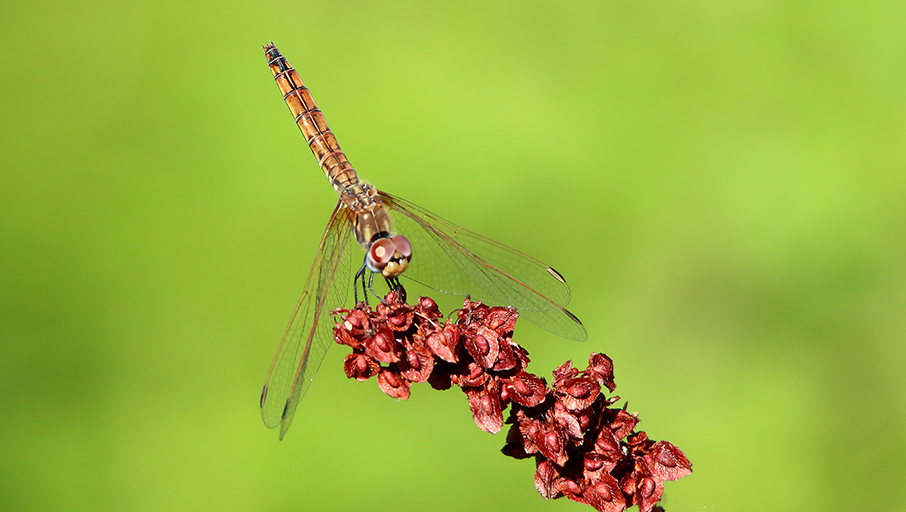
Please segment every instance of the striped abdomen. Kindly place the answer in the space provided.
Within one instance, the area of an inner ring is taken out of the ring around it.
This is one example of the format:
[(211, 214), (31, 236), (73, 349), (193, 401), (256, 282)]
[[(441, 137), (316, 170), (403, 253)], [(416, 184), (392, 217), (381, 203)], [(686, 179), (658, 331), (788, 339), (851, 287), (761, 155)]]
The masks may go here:
[(371, 185), (360, 180), (347, 158), (340, 148), (333, 134), (307, 88), (297, 73), (271, 42), (263, 47), (272, 73), (295, 120), (323, 171), (333, 187), (340, 194), (340, 199), (352, 223), (353, 232), (358, 242), (366, 248), (376, 239), (389, 236), (392, 231), (391, 223), (377, 192)]
[(271, 43), (263, 47), (265, 51), (269, 66), (289, 108), (321, 168), (335, 189), (342, 196), (344, 191), (356, 188), (359, 183), (358, 176), (345, 155), (340, 148), (334, 135), (328, 126), (322, 113), (296, 71), (286, 60), (275, 46)]

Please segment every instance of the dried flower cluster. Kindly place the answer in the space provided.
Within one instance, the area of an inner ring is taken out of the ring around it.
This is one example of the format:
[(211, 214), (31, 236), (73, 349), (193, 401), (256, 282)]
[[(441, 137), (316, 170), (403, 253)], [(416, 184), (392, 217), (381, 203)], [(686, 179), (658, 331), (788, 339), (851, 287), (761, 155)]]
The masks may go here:
[(617, 512), (636, 504), (641, 512), (657, 510), (665, 480), (676, 480), (691, 473), (691, 464), (680, 449), (666, 441), (652, 442), (644, 432), (633, 432), (639, 420), (624, 409), (610, 408), (620, 397), (605, 397), (602, 386), (614, 392), (613, 362), (604, 354), (591, 354), (588, 367), (581, 372), (568, 361), (554, 371), (552, 385), (525, 370), (529, 360), (527, 351), (511, 340), (518, 312), (511, 307), (491, 307), (466, 299), (455, 320), (443, 319), (434, 300), (422, 296), (414, 307), (406, 304), (397, 292), (390, 292), (374, 310), (364, 304), (336, 313), (346, 315), (335, 329), (335, 340), (354, 349), (343, 361), (347, 377), (363, 381), (376, 376), (381, 390), (395, 398), (408, 399), (411, 383), (428, 382), (436, 389), (444, 390), (456, 385), (467, 395), (475, 423), (485, 432), (496, 433), (504, 426), (503, 411), (512, 404), (507, 423), (511, 423), (503, 453), (514, 458), (536, 458), (535, 487), (545, 499), (565, 498), (592, 506), (598, 511)]
[(536, 488), (545, 498), (552, 499), (564, 496), (573, 501), (587, 504), (602, 512), (619, 512), (635, 504), (643, 512), (654, 510), (663, 493), (663, 481), (677, 480), (691, 473), (691, 464), (680, 449), (668, 442), (650, 440), (645, 432), (632, 432), (640, 420), (623, 409), (608, 408), (620, 397), (605, 398), (600, 386), (615, 390), (612, 361), (605, 355), (592, 353), (586, 370), (580, 372), (568, 361), (553, 372), (554, 381), (543, 403), (535, 408), (514, 404), (508, 422), (512, 423), (503, 453), (516, 458), (536, 457), (537, 469), (534, 479)]

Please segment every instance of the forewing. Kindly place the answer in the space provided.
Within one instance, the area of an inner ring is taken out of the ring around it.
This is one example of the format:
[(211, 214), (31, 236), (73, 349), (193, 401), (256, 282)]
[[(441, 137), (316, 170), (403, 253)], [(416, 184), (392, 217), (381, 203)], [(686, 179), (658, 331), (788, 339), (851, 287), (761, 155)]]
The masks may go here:
[(332, 343), (334, 323), (330, 314), (333, 309), (343, 307), (348, 288), (346, 280), (350, 275), (349, 253), (346, 249), (351, 238), (350, 223), (347, 211), (339, 202), (332, 214), (322, 238), (303, 292), (295, 309), (275, 355), (262, 392), (260, 405), (262, 417), (267, 427), (274, 428), (280, 425), (280, 439), (284, 436), (290, 425), (299, 401), (308, 389), (328, 349)]
[(442, 292), (458, 295), (468, 295), (488, 303), (516, 307), (522, 317), (551, 332), (570, 339), (583, 340), (588, 336), (582, 323), (565, 308), (571, 298), (569, 288), (562, 276), (549, 266), (526, 254), (454, 224), (404, 199), (380, 191), (384, 204), (394, 213), (395, 231), (409, 238), (413, 248), (413, 258), (403, 276)]

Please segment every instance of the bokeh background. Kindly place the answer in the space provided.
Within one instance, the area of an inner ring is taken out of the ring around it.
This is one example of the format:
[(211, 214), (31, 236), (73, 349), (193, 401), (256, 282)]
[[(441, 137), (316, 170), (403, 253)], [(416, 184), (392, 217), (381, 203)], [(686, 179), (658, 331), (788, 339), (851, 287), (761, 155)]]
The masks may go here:
[(692, 477), (665, 485), (667, 510), (879, 510), (906, 499), (906, 375), (906, 264), (906, 35), (903, 2), (724, 1), (426, 2), (91, 2), (9, 2), (0, 7), (0, 484), (1, 510), (592, 510), (563, 500), (543, 501), (532, 486), (533, 464), (499, 455), (504, 439), (476, 429), (463, 394), (417, 387), (407, 403), (388, 398), (372, 383), (347, 381), (340, 367), (345, 348), (332, 348), (285, 441), (260, 421), (257, 404), (265, 373), (299, 293), (335, 199), (279, 96), (259, 45), (273, 39), (306, 81), (355, 167), (376, 185), (555, 265), (572, 283), (574, 311), (591, 334), (584, 344), (558, 339), (523, 321), (516, 338), (532, 352), (531, 371), (544, 375), (568, 358), (584, 364), (591, 351), (603, 351), (615, 359), (618, 392), (642, 417), (641, 429), (679, 445), (695, 464)]

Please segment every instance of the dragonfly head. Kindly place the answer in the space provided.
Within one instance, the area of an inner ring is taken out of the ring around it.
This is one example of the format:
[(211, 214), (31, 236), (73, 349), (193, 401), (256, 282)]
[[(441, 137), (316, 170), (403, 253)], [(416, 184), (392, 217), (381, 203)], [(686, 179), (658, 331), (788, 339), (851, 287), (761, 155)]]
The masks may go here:
[(366, 261), (368, 267), (372, 272), (381, 273), (383, 277), (388, 278), (396, 277), (405, 271), (412, 257), (412, 250), (411, 245), (407, 238), (401, 235), (396, 235), (377, 239), (370, 246), (367, 252)]

